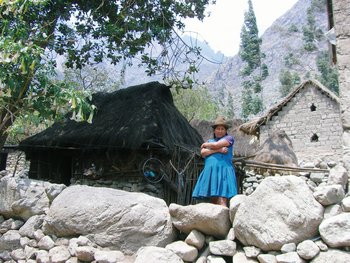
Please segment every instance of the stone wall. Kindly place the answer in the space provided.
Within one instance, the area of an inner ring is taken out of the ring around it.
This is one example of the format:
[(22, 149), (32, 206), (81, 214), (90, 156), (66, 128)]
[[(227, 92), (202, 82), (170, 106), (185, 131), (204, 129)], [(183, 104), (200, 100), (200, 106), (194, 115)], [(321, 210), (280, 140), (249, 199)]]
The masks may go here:
[(8, 153), (6, 165), (6, 169), (10, 175), (11, 174), (21, 172), (28, 170), (29, 170), (29, 168), (30, 162), (26, 160), (25, 155), (25, 153), (20, 151), (12, 151)]
[[(164, 180), (157, 183), (153, 183), (148, 181), (141, 176), (120, 176), (115, 180), (107, 179), (103, 178), (99, 179), (92, 179), (86, 176), (76, 176), (71, 179), (71, 185), (85, 185), (99, 187), (106, 187), (111, 188), (118, 189), (130, 192), (140, 192), (145, 193), (152, 196), (158, 197), (163, 199), (170, 198), (169, 195), (165, 195), (165, 184)], [(23, 173), (27, 174), (29, 170), (30, 165), (30, 161), (26, 160), (24, 152), (18, 151), (13, 151), (8, 154), (6, 168), (7, 174), (14, 175), (22, 174)]]
[(339, 86), (341, 103), (342, 119), (342, 123), (344, 131), (343, 136), (343, 146), (344, 150), (343, 155), (343, 162), (345, 167), (349, 172), (350, 168), (350, 26), (350, 6), (348, 0), (339, 0), (337, 1), (333, 1), (333, 11), (335, 27), (336, 37), (337, 64), (339, 75)]
[(321, 90), (310, 84), (305, 84), (311, 86), (306, 86), (298, 93), (291, 100), (288, 104), (279, 111), (277, 116), (273, 116), (271, 120), (267, 122), (267, 124), (260, 127), (260, 143), (262, 144), (267, 138), (269, 133), (275, 129), (284, 130), (292, 142), (294, 150), (297, 156), (299, 161), (312, 161), (319, 158), (328, 161), (339, 161), (342, 154), (342, 143), (341, 138), (342, 132), (340, 114), (340, 107), (338, 103), (321, 92)]

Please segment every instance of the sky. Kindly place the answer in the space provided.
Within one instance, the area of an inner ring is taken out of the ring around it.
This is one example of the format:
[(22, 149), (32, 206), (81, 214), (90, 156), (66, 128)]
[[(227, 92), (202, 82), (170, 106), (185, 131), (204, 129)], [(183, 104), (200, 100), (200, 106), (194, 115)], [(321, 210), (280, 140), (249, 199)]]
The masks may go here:
[[(227, 56), (233, 56), (238, 53), (240, 41), (240, 34), (244, 19), (244, 12), (248, 10), (248, 0), (217, 0), (215, 5), (208, 7), (208, 12), (210, 12), (210, 16), (206, 18), (201, 22), (195, 19), (189, 19), (185, 20), (186, 28), (185, 27), (186, 34), (189, 34), (196, 38), (198, 36), (198, 40), (206, 41), (215, 52), (220, 51)], [(299, 0), (252, 0), (253, 7), (257, 21), (259, 35), (262, 35), (267, 28), (278, 18), (290, 9)]]

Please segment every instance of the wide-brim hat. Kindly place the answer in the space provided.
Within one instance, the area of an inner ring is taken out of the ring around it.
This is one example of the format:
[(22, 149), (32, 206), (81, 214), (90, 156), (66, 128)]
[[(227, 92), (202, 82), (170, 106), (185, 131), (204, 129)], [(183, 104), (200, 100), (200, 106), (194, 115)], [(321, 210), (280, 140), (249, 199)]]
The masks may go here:
[(218, 116), (215, 121), (213, 125), (210, 126), (214, 129), (216, 128), (214, 127), (221, 125), (225, 127), (227, 129), (229, 129), (231, 126), (227, 121), (225, 117), (223, 116)]

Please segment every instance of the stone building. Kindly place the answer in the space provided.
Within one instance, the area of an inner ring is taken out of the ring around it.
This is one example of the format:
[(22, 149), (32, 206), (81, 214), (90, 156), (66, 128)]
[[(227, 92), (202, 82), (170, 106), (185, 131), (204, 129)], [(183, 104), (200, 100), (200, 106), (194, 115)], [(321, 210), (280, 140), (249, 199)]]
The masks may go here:
[(327, 1), (329, 13), (329, 24), (331, 28), (334, 25), (336, 36), (336, 45), (332, 47), (336, 52), (336, 59), (334, 59), (337, 65), (339, 76), (339, 87), (341, 106), (343, 134), (343, 163), (347, 170), (350, 171), (350, 113), (349, 109), (350, 105), (350, 56), (350, 8), (349, 0), (339, 0), (335, 1), (329, 0)]
[(340, 112), (340, 102), (338, 97), (316, 80), (309, 80), (304, 82), (297, 87), (286, 97), (279, 103), (273, 107), (263, 116), (241, 125), (240, 129), (249, 134), (254, 134), (258, 137), (261, 145), (265, 141), (270, 133), (274, 130), (284, 130), (292, 142), (294, 151), (297, 156), (299, 161), (312, 161), (318, 158), (328, 161), (340, 161), (342, 153), (342, 132)]

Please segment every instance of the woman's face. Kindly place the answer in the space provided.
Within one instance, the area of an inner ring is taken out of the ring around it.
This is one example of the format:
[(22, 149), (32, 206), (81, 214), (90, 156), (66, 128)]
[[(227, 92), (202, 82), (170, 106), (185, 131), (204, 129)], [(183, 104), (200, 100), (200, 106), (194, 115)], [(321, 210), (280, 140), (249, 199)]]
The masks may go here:
[(219, 125), (215, 127), (214, 132), (216, 138), (220, 138), (226, 135), (227, 129), (226, 130), (225, 126), (221, 125)]

